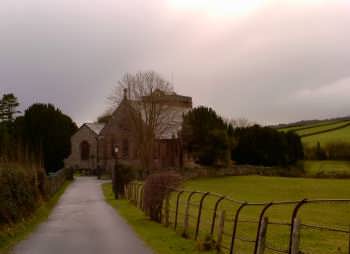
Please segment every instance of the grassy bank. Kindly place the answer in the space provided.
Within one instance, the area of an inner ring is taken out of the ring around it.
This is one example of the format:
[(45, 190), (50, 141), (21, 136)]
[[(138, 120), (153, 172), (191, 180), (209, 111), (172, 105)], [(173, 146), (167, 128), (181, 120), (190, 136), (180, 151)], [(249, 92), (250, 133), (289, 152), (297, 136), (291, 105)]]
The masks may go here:
[(0, 254), (4, 254), (9, 253), (12, 247), (20, 241), (26, 238), (30, 233), (34, 231), (39, 224), (45, 221), (48, 217), (50, 213), (68, 186), (70, 182), (66, 182), (58, 192), (47, 202), (43, 202), (30, 218), (26, 219), (19, 223), (13, 225), (0, 227)]
[[(143, 212), (125, 200), (115, 200), (113, 195), (112, 188), (110, 183), (103, 184), (103, 191), (107, 202), (118, 211), (118, 212), (127, 222), (131, 226), (141, 239), (154, 250), (155, 253), (162, 254), (190, 254), (201, 253), (195, 249), (195, 242), (191, 240), (187, 240), (183, 238), (178, 234), (177, 234), (171, 229), (165, 227), (157, 223), (151, 221), (145, 216)], [(204, 253), (210, 253), (209, 251)]]

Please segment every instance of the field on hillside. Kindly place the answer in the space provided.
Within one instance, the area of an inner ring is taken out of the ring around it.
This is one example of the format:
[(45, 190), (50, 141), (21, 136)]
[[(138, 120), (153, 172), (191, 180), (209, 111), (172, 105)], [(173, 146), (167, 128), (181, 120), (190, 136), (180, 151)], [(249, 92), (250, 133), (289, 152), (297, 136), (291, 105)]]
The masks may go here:
[[(240, 176), (236, 177), (204, 178), (187, 182), (184, 187), (191, 190), (208, 191), (223, 194), (235, 200), (254, 202), (265, 202), (285, 200), (317, 199), (321, 198), (328, 199), (350, 199), (350, 180), (311, 179), (250, 176)], [(301, 229), (301, 252), (306, 253), (348, 253), (350, 218), (350, 202), (345, 203), (322, 203), (308, 204), (301, 208), (299, 216), (303, 225)], [(267, 243), (268, 248), (265, 253), (285, 252), (288, 248), (290, 230), (291, 216), (295, 204), (286, 204), (273, 206), (267, 211), (266, 215), (269, 219), (267, 238)], [(234, 249), (236, 253), (253, 253), (257, 229), (259, 215), (264, 205), (252, 205), (244, 207), (240, 215)], [(220, 205), (217, 215), (217, 219), (222, 210), (226, 211), (223, 243), (226, 248), (230, 247), (233, 230), (233, 218), (240, 204), (225, 200)], [(202, 238), (210, 233), (213, 210), (217, 197), (209, 196), (204, 200), (200, 231), (200, 237)], [(198, 213), (200, 194), (195, 194), (191, 200), (190, 213), (190, 235), (194, 234)], [(189, 194), (185, 192), (181, 196), (179, 204), (179, 215), (177, 228), (178, 232), (183, 231), (185, 206)], [(172, 193), (170, 209), (171, 212), (170, 221), (174, 225), (177, 193)], [(335, 231), (319, 230), (315, 225), (336, 229)], [(217, 229), (216, 223), (214, 234), (216, 240)]]
[[(329, 121), (299, 126), (289, 127), (277, 129), (284, 132), (291, 131), (296, 133), (301, 136), (306, 135), (311, 136), (302, 137), (302, 141), (305, 146), (316, 146), (318, 142), (322, 145), (329, 143), (340, 142), (345, 142), (350, 143), (350, 126), (346, 126), (350, 121), (348, 120), (333, 120)], [(310, 135), (318, 132), (322, 132), (325, 131), (324, 133), (314, 134), (316, 135)], [(335, 128), (339, 128), (341, 129), (331, 130)], [(339, 127), (345, 126), (343, 129)]]
[(302, 139), (303, 143), (306, 145), (310, 145), (315, 146), (319, 141), (321, 145), (326, 144), (332, 142), (345, 142), (350, 143), (350, 126), (348, 126), (348, 127), (329, 132), (316, 135), (303, 138)]
[(332, 120), (331, 121), (327, 121), (315, 123), (302, 125), (287, 127), (277, 129), (280, 131), (286, 132), (291, 131), (296, 131), (294, 132), (300, 131), (306, 129), (316, 128), (319, 127), (332, 125), (343, 121)]
[(303, 162), (304, 164), (304, 169), (307, 175), (310, 176), (316, 176), (319, 174), (328, 175), (332, 176), (333, 175), (345, 175), (345, 174), (349, 175), (350, 173), (350, 161), (333, 161), (329, 160), (319, 161), (314, 161), (316, 160), (310, 161), (307, 160)]

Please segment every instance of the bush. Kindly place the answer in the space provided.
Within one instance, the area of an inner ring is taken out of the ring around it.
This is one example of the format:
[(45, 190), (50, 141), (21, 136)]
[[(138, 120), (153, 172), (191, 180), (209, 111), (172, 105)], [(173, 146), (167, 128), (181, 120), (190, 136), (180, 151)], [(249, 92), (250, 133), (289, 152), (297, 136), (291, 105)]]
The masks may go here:
[(116, 197), (120, 196), (124, 196), (124, 186), (126, 185), (134, 179), (135, 179), (136, 175), (136, 171), (134, 168), (127, 164), (123, 163), (118, 163), (115, 168), (114, 171), (114, 178), (112, 179), (113, 185), (113, 193), (114, 191)]
[(27, 169), (16, 165), (8, 165), (0, 167), (0, 224), (13, 223), (29, 215), (36, 207), (39, 201), (41, 196), (40, 191), (37, 185), (37, 181), (35, 172), (31, 169)]
[(182, 181), (182, 177), (177, 173), (173, 171), (165, 171), (167, 172), (156, 173), (149, 176), (146, 180), (144, 186), (144, 196), (143, 201), (145, 210), (152, 220), (159, 222), (161, 222), (161, 213), (163, 201), (170, 192), (171, 188), (175, 188), (179, 186)]

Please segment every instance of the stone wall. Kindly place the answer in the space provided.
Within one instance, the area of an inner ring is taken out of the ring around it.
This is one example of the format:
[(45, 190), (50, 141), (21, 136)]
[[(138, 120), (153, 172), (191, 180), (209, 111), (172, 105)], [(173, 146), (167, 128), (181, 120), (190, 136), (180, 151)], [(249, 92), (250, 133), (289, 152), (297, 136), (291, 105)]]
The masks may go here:
[[(65, 167), (70, 168), (91, 169), (97, 167), (97, 134), (93, 132), (90, 128), (84, 125), (71, 137), (71, 153), (69, 157), (65, 161)], [(85, 160), (81, 160), (81, 145), (84, 140), (89, 144), (90, 151), (89, 155), (89, 159)]]

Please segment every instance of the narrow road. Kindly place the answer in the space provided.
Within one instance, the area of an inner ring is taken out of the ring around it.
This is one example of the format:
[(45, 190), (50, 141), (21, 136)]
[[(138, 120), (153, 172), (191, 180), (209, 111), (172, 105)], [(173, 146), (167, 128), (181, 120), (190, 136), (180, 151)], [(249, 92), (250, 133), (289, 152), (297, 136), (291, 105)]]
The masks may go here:
[(48, 221), (40, 225), (38, 229), (27, 239), (18, 244), (14, 250), (14, 254), (77, 254), (81, 253), (88, 254), (151, 254), (152, 252), (133, 232), (132, 230), (115, 211), (114, 209), (105, 202), (101, 188), (101, 182), (91, 177), (79, 177), (68, 188), (65, 192), (49, 217)]

